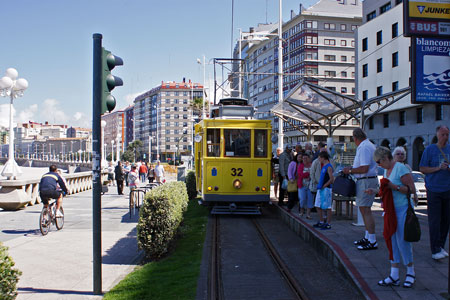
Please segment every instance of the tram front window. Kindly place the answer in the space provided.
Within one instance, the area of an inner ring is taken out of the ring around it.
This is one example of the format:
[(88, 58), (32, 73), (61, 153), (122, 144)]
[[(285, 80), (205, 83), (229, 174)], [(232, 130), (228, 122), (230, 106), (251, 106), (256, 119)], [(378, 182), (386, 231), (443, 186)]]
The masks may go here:
[(242, 129), (224, 129), (225, 149), (225, 156), (232, 157), (250, 157), (250, 141), (251, 131)]
[(254, 134), (255, 138), (254, 147), (254, 156), (257, 157), (267, 157), (267, 130), (255, 130)]
[(210, 157), (220, 157), (220, 129), (207, 129), (207, 145), (206, 143), (207, 151), (207, 156)]

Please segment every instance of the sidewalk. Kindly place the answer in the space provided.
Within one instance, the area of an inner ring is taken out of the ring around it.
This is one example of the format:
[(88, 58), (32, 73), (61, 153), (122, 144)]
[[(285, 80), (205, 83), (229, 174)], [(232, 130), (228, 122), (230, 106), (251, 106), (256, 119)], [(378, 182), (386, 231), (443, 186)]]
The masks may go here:
[(363, 237), (365, 228), (351, 225), (356, 221), (357, 207), (354, 207), (354, 221), (333, 215), (331, 230), (317, 230), (311, 226), (317, 222), (317, 214), (313, 214), (313, 219), (309, 220), (299, 216), (297, 206), (288, 213), (285, 206), (280, 208), (273, 197), (271, 202), (276, 206), (281, 217), (290, 227), (305, 239), (310, 241), (328, 260), (348, 275), (363, 292), (367, 299), (406, 299), (410, 300), (439, 299), (445, 299), (440, 295), (447, 292), (448, 282), (448, 257), (439, 261), (432, 260), (429, 244), (429, 238), (426, 206), (420, 206), (415, 209), (420, 221), (422, 233), (421, 240), (417, 243), (413, 243), (413, 250), (416, 278), (413, 288), (409, 289), (402, 287), (405, 276), (406, 266), (400, 265), (400, 277), (401, 285), (397, 287), (383, 287), (377, 285), (378, 281), (387, 277), (390, 272), (389, 254), (382, 234), (383, 230), (382, 208), (379, 203), (375, 203), (373, 208), (376, 225), (376, 232), (378, 244), (378, 250), (360, 251), (352, 243)]
[[(68, 196), (64, 199), (65, 219), (65, 226), (60, 232), (53, 226), (47, 236), (42, 236), (39, 230), (38, 223), (41, 205), (32, 206), (20, 211), (14, 212), (0, 211), (0, 222), (2, 226), (0, 237), (15, 262), (18, 269), (23, 273), (18, 284), (18, 299), (101, 299), (102, 297), (93, 295), (92, 236), (92, 190)], [(111, 186), (108, 193), (102, 196), (102, 286), (104, 292), (108, 291), (126, 275), (133, 270), (142, 254), (137, 248), (136, 233), (137, 216), (130, 220), (128, 212), (128, 188), (124, 189), (124, 196), (117, 195), (116, 187)]]

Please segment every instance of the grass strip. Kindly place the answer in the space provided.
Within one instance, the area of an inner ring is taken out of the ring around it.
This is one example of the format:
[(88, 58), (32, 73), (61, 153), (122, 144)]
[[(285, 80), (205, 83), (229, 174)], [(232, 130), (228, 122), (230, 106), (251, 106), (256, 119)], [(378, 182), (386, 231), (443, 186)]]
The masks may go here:
[(129, 300), (136, 299), (195, 299), (196, 294), (197, 282), (200, 270), (200, 266), (202, 255), (202, 250), (205, 237), (208, 211), (205, 207), (199, 205), (196, 199), (189, 202), (188, 208), (184, 216), (184, 220), (180, 229), (181, 234), (175, 245), (174, 249), (167, 257), (155, 262), (150, 262), (142, 266), (139, 266), (110, 291), (102, 298), (108, 300), (125, 299)]

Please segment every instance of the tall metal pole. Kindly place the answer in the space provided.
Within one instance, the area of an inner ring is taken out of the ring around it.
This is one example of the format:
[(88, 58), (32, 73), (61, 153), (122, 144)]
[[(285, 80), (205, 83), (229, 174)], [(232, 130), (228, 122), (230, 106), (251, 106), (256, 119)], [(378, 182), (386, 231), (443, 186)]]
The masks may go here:
[(156, 136), (157, 146), (157, 160), (160, 160), (159, 143), (160, 142), (159, 129), (160, 123), (159, 116), (158, 112), (160, 104), (158, 107), (158, 96), (156, 99), (156, 110), (157, 124), (156, 122), (157, 128), (156, 132), (157, 138)]
[(152, 137), (153, 136), (149, 135), (149, 149), (148, 147), (149, 151), (149, 162), (150, 164), (152, 160), (151, 159), (151, 143)]
[(241, 71), (241, 66), (242, 52), (241, 54), (242, 46), (241, 42), (242, 40), (242, 31), (243, 30), (239, 29), (239, 70), (238, 68), (239, 72), (238, 80), (239, 84), (239, 97), (242, 97), (242, 88), (241, 75), (242, 69)]
[(93, 175), (93, 199), (92, 203), (93, 207), (93, 291), (96, 296), (102, 294), (102, 268), (101, 245), (101, 168), (101, 150), (104, 145), (100, 145), (101, 137), (101, 108), (102, 86), (102, 35), (97, 33), (93, 35), (93, 125), (92, 123), (93, 137), (92, 143), (93, 159), (92, 167)]
[(202, 113), (202, 119), (203, 121), (206, 117), (206, 111), (205, 107), (206, 97), (205, 87), (206, 79), (206, 68), (205, 55), (203, 55), (203, 97), (202, 102), (203, 100)]
[[(283, 60), (282, 33), (282, 0), (279, 0), (279, 15), (278, 38), (278, 87), (279, 103), (283, 103)], [(278, 142), (278, 147), (282, 148), (283, 149), (284, 148), (283, 143), (284, 143), (283, 120), (279, 116), (278, 121), (279, 125)]]

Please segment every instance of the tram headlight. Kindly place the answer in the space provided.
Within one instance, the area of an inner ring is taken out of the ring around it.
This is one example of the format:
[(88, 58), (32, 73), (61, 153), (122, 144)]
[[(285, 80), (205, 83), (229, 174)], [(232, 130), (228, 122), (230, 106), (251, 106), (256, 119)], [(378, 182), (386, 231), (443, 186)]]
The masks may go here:
[(215, 191), (218, 191), (219, 189), (218, 185), (217, 187), (216, 185), (214, 188)]
[(208, 186), (207, 190), (210, 191), (212, 191), (212, 187), (210, 186)]
[(266, 187), (262, 187), (261, 189), (264, 193), (266, 191)]
[(235, 179), (233, 182), (233, 187), (236, 189), (240, 189), (242, 185), (242, 183), (239, 179)]
[(258, 187), (256, 187), (255, 190), (258, 191), (261, 189)]

